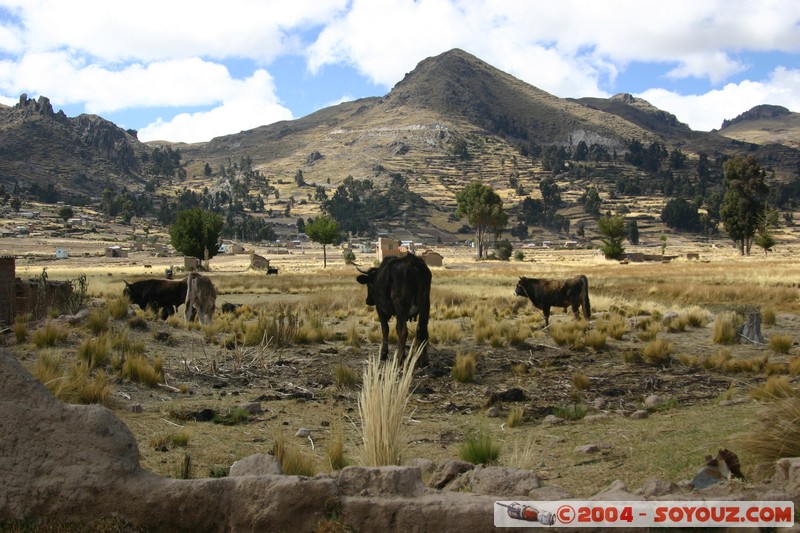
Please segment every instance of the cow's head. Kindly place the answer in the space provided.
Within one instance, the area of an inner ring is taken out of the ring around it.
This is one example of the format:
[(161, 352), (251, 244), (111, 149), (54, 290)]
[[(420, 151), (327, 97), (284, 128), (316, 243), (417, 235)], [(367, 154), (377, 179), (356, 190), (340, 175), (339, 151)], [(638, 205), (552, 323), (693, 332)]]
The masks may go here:
[(141, 289), (135, 284), (127, 283), (129, 282), (122, 280), (125, 284), (125, 288), (123, 290), (123, 296), (127, 297), (131, 302), (143, 308), (144, 303), (141, 294)]
[(366, 301), (366, 305), (371, 306), (375, 305), (374, 289), (373, 285), (376, 278), (378, 269), (373, 267), (366, 271), (361, 270), (360, 268), (356, 267), (361, 274), (356, 278), (356, 281), (361, 284), (366, 285), (368, 290)]

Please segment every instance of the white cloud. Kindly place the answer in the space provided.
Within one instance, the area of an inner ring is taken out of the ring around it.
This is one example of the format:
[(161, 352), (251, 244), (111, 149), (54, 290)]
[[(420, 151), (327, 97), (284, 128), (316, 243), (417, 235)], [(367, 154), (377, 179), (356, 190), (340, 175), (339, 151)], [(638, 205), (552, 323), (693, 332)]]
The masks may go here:
[[(286, 54), (305, 55), (309, 72), (317, 73), (327, 65), (349, 65), (386, 91), (425, 58), (458, 47), (531, 84), (560, 97), (601, 96), (629, 90), (616, 84), (619, 73), (643, 64), (656, 65), (663, 78), (651, 79), (647, 99), (698, 129), (708, 129), (768, 98), (797, 111), (798, 86), (780, 82), (782, 77), (796, 77), (795, 71), (776, 72), (767, 80), (755, 79), (724, 85), (735, 74), (741, 79), (752, 65), (749, 53), (779, 51), (795, 55), (800, 48), (800, 3), (795, 0), (674, 0), (670, 2), (616, 0), (612, 3), (569, 0), (548, 3), (517, 0), (295, 0), (291, 2), (251, 0), (212, 1), (114, 0), (0, 0), (0, 11), (13, 12), (14, 19), (0, 21), (0, 94), (45, 94), (55, 105), (83, 104), (88, 112), (99, 113), (148, 107), (212, 107), (211, 111), (180, 115), (139, 129), (144, 134), (191, 123), (194, 133), (215, 118), (235, 131), (250, 127), (253, 118), (286, 117), (290, 112), (279, 104), (273, 88), (254, 81), (274, 59)], [(680, 84), (683, 79), (708, 80), (713, 89), (704, 95), (680, 95)], [(242, 73), (227, 65), (229, 60), (246, 60), (251, 70)], [(237, 94), (242, 86), (261, 86), (247, 99)], [(672, 92), (657, 88), (662, 79), (671, 79)], [(248, 121), (235, 124), (222, 117), (244, 116)]]
[(181, 113), (169, 120), (160, 119), (138, 130), (138, 138), (143, 141), (158, 140), (179, 140), (185, 142), (197, 142), (208, 141), (214, 137), (255, 128), (259, 126), (293, 118), (290, 110), (277, 103), (271, 78), (265, 70), (259, 70), (251, 77), (241, 82), (235, 82), (221, 105), (208, 111), (192, 113)]
[(749, 81), (727, 84), (723, 88), (698, 95), (683, 95), (662, 89), (651, 89), (635, 95), (648, 101), (657, 107), (675, 114), (680, 121), (689, 124), (692, 129), (703, 131), (720, 128), (723, 120), (733, 118), (757, 105), (766, 104), (781, 105), (791, 110), (800, 110), (800, 93), (797, 89), (800, 85), (800, 70), (793, 70), (778, 68), (770, 74), (769, 79), (763, 82)]

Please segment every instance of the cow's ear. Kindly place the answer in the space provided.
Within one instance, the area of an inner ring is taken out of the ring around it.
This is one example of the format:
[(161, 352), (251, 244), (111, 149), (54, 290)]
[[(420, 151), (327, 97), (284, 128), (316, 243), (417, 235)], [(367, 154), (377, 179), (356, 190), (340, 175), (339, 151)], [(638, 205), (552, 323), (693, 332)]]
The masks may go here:
[(125, 280), (122, 281), (124, 282), (126, 286), (130, 286), (130, 284)]
[(359, 275), (356, 279), (357, 282), (361, 284), (368, 284), (369, 280), (369, 278), (367, 275), (361, 274), (363, 275)]

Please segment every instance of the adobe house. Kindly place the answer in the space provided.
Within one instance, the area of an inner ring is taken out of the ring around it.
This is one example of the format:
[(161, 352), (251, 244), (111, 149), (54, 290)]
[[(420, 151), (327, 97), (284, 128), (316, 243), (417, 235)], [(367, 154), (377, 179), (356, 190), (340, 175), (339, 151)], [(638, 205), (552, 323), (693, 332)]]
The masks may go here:
[(382, 237), (378, 239), (376, 250), (377, 260), (381, 263), (385, 257), (394, 256), (403, 256), (408, 252), (408, 248), (401, 246), (400, 240)]
[(443, 256), (437, 252), (429, 249), (421, 254), (422, 258), (428, 267), (441, 267), (443, 264)]
[(264, 257), (254, 253), (252, 253), (250, 259), (250, 268), (257, 270), (268, 270), (270, 265), (270, 260)]

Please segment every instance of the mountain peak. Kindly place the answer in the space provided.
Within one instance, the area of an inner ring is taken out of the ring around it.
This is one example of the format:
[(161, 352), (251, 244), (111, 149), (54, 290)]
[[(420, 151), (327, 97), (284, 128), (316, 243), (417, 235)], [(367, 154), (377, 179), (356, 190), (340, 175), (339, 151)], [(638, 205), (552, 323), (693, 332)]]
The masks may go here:
[(791, 111), (782, 106), (777, 105), (761, 104), (763, 105), (758, 105), (730, 120), (723, 120), (721, 130), (740, 122), (752, 120), (772, 119), (791, 114)]

